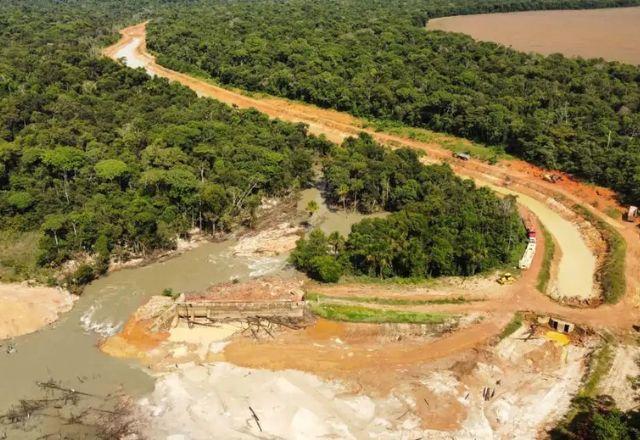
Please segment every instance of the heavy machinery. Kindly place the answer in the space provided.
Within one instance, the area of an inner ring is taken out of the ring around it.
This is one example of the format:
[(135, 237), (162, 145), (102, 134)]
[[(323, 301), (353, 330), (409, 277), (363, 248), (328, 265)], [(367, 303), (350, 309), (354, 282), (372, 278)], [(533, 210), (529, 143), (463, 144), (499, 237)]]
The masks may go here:
[(509, 284), (513, 283), (515, 280), (515, 278), (511, 273), (507, 272), (503, 274), (502, 274), (498, 277), (497, 282), (502, 285)]

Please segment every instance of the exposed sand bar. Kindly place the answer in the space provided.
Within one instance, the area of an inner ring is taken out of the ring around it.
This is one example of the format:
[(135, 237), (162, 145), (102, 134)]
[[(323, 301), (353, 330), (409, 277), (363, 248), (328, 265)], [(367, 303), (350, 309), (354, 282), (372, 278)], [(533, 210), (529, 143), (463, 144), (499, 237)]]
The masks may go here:
[(640, 63), (640, 7), (582, 10), (535, 11), (444, 17), (430, 20), (427, 25), (427, 30), (438, 30), (465, 33), (477, 40), (500, 43), (520, 51), (544, 54), (561, 53), (569, 57), (580, 56), (584, 58), (602, 58), (612, 61), (619, 61), (636, 65)]
[(31, 333), (55, 321), (60, 314), (70, 310), (76, 297), (67, 292), (57, 288), (41, 286), (29, 286), (25, 284), (11, 283), (13, 284), (0, 284), (0, 340), (26, 334)]
[(557, 292), (551, 292), (554, 297), (576, 297), (582, 299), (592, 298), (594, 289), (592, 276), (585, 276), (585, 274), (594, 274), (596, 267), (596, 258), (583, 239), (577, 226), (564, 218), (543, 203), (529, 196), (484, 182), (477, 182), (481, 186), (486, 186), (501, 194), (517, 196), (518, 202), (533, 212), (554, 237), (561, 250), (557, 279)]

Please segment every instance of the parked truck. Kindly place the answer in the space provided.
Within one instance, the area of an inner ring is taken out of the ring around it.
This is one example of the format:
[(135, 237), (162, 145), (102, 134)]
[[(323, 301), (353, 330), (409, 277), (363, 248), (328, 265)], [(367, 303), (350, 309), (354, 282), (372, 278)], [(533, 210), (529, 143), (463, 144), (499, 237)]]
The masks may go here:
[(525, 226), (528, 241), (527, 246), (523, 255), (519, 262), (518, 268), (522, 269), (529, 269), (532, 263), (536, 250), (536, 233), (535, 226), (533, 220), (529, 217), (525, 217), (523, 220), (524, 228)]

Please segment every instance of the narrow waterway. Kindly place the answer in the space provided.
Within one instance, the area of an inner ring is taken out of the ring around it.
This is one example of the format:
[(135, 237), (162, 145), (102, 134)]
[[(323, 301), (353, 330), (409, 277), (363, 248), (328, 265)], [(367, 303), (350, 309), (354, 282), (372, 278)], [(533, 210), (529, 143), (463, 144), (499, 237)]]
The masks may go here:
[[(555, 238), (561, 253), (558, 269), (557, 278), (550, 294), (555, 298), (570, 297), (576, 297), (582, 299), (592, 299), (594, 292), (593, 278), (582, 276), (584, 274), (594, 274), (596, 267), (596, 258), (592, 251), (588, 248), (577, 227), (543, 203), (525, 194), (519, 193), (485, 182), (477, 182), (479, 186), (486, 186), (500, 194), (517, 196), (518, 203), (526, 207), (534, 213), (539, 220)], [(580, 273), (575, 272), (580, 269)]]
[(354, 210), (338, 210), (330, 209), (326, 204), (321, 193), (317, 188), (303, 190), (297, 206), (298, 211), (303, 212), (309, 202), (315, 201), (319, 208), (312, 218), (312, 224), (316, 226), (326, 234), (337, 232), (346, 237), (350, 234), (351, 226), (359, 222), (365, 218), (385, 218), (390, 212), (379, 212), (371, 214), (362, 214)]

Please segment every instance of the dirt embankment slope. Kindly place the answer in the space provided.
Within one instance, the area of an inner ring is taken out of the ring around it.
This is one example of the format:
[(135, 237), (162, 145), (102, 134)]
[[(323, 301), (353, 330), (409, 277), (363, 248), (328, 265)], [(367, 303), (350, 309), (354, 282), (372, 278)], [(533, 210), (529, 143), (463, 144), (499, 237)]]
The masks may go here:
[[(425, 151), (430, 161), (451, 161), (451, 153), (438, 144), (425, 142), (398, 135), (378, 132), (367, 128), (364, 122), (347, 114), (272, 97), (251, 97), (158, 65), (153, 56), (146, 51), (146, 22), (121, 31), (123, 38), (116, 44), (104, 50), (104, 54), (114, 59), (125, 58), (126, 64), (135, 67), (144, 67), (148, 73), (177, 81), (193, 90), (201, 96), (207, 96), (241, 108), (253, 108), (275, 118), (308, 124), (311, 133), (326, 136), (329, 140), (337, 142), (363, 131), (369, 133), (379, 142), (393, 146), (403, 145)], [(552, 185), (539, 179), (543, 171), (521, 161), (511, 161), (495, 165), (491, 165), (475, 160), (452, 163), (452, 167), (456, 173), (505, 187), (543, 202), (550, 200), (569, 206), (575, 203), (585, 204), (591, 211), (597, 211), (589, 205), (601, 200), (600, 209), (612, 205), (613, 197), (611, 191), (604, 189), (587, 190), (587, 186), (565, 178), (566, 183)], [(579, 310), (561, 307), (528, 288), (519, 294), (523, 307), (535, 310), (540, 307), (550, 312), (558, 312), (569, 318), (581, 318), (599, 326), (629, 327), (638, 318), (637, 301), (639, 285), (634, 275), (640, 271), (640, 249), (637, 230), (632, 225), (606, 218), (603, 219), (618, 229), (628, 243), (627, 266), (627, 295), (619, 304), (594, 310)], [(586, 246), (576, 246), (586, 255), (565, 260), (564, 272), (569, 279), (582, 280), (580, 286), (592, 285), (593, 273), (581, 263), (594, 261)], [(567, 254), (567, 249), (577, 252), (572, 240), (564, 243), (566, 235), (553, 230), (553, 225), (547, 225), (557, 240), (563, 256)], [(535, 212), (535, 206), (528, 207), (544, 221), (545, 216)]]

